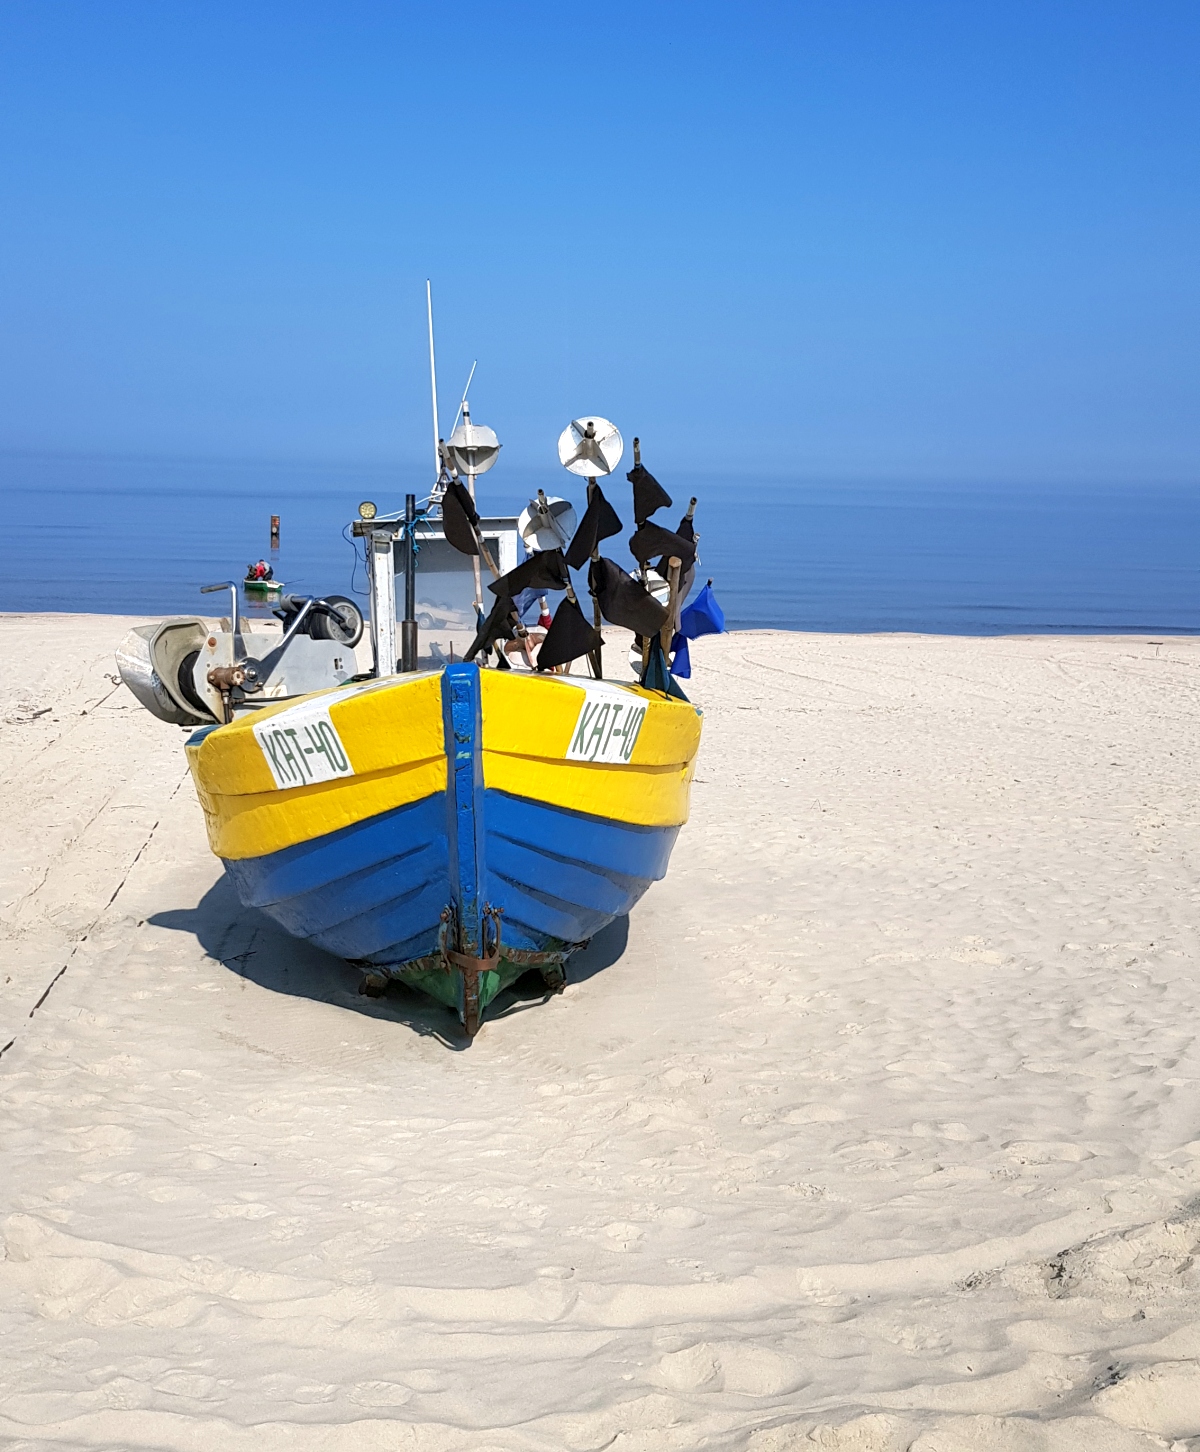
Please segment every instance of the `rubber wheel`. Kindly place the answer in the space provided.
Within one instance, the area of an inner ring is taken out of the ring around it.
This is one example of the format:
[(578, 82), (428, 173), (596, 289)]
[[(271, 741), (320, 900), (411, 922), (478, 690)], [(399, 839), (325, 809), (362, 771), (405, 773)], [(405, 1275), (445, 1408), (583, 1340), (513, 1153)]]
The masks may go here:
[(322, 602), (333, 613), (313, 612), (308, 623), (308, 630), (312, 638), (331, 640), (348, 647), (357, 646), (364, 632), (364, 618), (357, 604), (348, 598), (340, 595), (330, 595), (323, 598)]
[(177, 674), (177, 683), (180, 693), (204, 720), (214, 720), (211, 707), (199, 696), (194, 683), (194, 668), (199, 658), (199, 650), (187, 654), (181, 662)]

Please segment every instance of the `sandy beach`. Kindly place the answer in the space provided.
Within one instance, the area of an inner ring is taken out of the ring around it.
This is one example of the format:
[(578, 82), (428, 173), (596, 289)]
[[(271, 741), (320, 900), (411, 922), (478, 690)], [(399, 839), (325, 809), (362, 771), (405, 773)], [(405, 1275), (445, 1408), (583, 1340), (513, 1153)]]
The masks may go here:
[(697, 642), (689, 692), (706, 714), (691, 813), (666, 880), (574, 962), (563, 997), (505, 996), (468, 1050), (450, 1013), (402, 988), (378, 1002), (357, 996), (358, 975), (239, 907), (208, 850), (178, 731), (151, 718), (114, 679), (113, 649), (131, 621), (101, 616), (0, 616), (0, 932), (0, 1231), (0, 1447), (174, 1452), (569, 1452), (817, 1448), (856, 1452), (1136, 1452), (1200, 1447), (1200, 989), (1199, 640), (1133, 638), (959, 638), (741, 633)]

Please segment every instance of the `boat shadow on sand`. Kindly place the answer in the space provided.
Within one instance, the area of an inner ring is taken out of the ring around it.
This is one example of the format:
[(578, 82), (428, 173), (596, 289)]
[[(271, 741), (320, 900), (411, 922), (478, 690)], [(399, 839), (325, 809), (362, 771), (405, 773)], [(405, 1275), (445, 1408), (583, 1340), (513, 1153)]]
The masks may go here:
[[(372, 998), (358, 993), (363, 970), (304, 941), (289, 936), (262, 913), (241, 906), (228, 879), (222, 875), (194, 908), (166, 910), (147, 918), (152, 926), (192, 934), (208, 957), (239, 976), (270, 991), (338, 1006), (373, 1018), (393, 1021), (456, 1050), (468, 1048), (470, 1041), (452, 1011), (398, 981), (391, 982), (384, 997)], [(597, 933), (588, 946), (572, 956), (566, 965), (568, 987), (581, 983), (620, 960), (628, 943), (628, 916), (622, 914)], [(484, 1013), (484, 1025), (546, 1003), (550, 998), (537, 971), (532, 970), (498, 995)]]

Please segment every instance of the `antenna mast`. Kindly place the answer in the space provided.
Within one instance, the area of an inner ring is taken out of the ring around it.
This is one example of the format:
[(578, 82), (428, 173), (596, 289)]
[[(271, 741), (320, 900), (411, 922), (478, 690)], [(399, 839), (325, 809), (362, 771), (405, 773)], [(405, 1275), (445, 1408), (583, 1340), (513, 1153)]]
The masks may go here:
[(468, 379), (464, 389), (462, 399), (455, 416), (452, 432), (457, 428), (459, 421), (463, 414), (464, 409), (472, 380), (477, 367), (477, 359), (472, 365)]
[(441, 475), (442, 462), (439, 444), (439, 429), (436, 378), (434, 339), (430, 280), (427, 279), (427, 309), (431, 386), (433, 439), (435, 470), (435, 487)]

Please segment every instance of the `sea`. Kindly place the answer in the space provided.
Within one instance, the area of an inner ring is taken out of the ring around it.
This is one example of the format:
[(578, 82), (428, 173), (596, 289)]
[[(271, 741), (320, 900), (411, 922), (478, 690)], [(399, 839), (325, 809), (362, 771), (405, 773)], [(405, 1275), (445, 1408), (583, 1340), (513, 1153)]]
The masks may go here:
[[(681, 486), (665, 471), (659, 476), (675, 503), (655, 518), (672, 528), (693, 490), (699, 498), (695, 519), (700, 541), (697, 587), (710, 578), (729, 627), (831, 632), (921, 632), (956, 635), (1129, 633), (1162, 635), (1200, 633), (1200, 486), (1136, 484), (920, 483), (689, 476)], [(60, 611), (152, 616), (214, 612), (200, 586), (241, 577), (248, 562), (264, 556), (295, 593), (364, 595), (366, 581), (348, 526), (363, 498), (385, 511), (402, 508), (405, 490), (427, 491), (428, 481), (416, 467), (0, 455), (0, 612)], [(482, 513), (516, 512), (539, 486), (582, 503), (582, 481), (560, 474), (498, 470), (478, 481)], [(625, 518), (630, 512), (621, 477), (606, 490)], [(614, 559), (632, 569), (622, 536), (606, 547)], [(270, 515), (281, 516), (279, 548), (271, 552)]]

